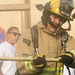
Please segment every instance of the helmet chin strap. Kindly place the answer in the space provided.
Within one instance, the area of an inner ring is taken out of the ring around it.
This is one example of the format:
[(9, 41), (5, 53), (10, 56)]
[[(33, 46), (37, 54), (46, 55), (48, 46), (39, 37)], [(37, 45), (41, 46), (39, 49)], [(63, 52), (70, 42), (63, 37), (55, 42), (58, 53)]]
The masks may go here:
[(63, 29), (69, 31), (71, 30), (71, 25), (69, 19), (68, 21), (69, 27), (67, 29)]
[[(48, 23), (49, 23), (52, 27), (56, 29), (62, 26), (59, 26), (61, 25), (55, 26), (54, 24), (49, 17)], [(62, 28), (65, 30), (70, 31), (71, 29), (71, 25), (69, 19), (68, 21), (69, 27), (66, 29)]]
[(67, 31), (70, 31), (71, 29), (71, 25), (69, 20), (67, 20), (69, 25), (68, 28), (64, 28), (60, 27), (63, 29)]
[(48, 23), (52, 26), (52, 27), (56, 29), (59, 28), (60, 25), (56, 26), (54, 24), (49, 17)]

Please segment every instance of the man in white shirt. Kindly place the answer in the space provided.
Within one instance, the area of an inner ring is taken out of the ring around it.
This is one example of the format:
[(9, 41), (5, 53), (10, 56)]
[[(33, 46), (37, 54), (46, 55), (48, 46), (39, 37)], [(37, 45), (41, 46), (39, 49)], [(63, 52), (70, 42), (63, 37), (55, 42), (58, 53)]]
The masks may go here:
[[(8, 36), (7, 41), (4, 42), (0, 44), (0, 56), (5, 57), (15, 57), (15, 46), (14, 46), (17, 42), (19, 38), (20, 35), (19, 30), (17, 27), (11, 27), (7, 30), (7, 34)], [(17, 70), (16, 63), (15, 61), (4, 61), (0, 60), (0, 75), (15, 75), (15, 74)]]

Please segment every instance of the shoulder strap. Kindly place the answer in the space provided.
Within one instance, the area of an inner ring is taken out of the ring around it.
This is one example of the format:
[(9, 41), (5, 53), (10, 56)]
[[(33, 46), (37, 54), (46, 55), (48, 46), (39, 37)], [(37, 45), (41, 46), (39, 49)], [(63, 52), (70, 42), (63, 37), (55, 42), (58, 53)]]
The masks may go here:
[(64, 48), (64, 51), (66, 51), (66, 43), (68, 39), (68, 33), (65, 31), (61, 33), (61, 38), (62, 44)]
[(38, 29), (36, 25), (32, 27), (31, 30), (31, 34), (33, 43), (34, 49), (34, 54), (38, 54)]
[[(62, 39), (62, 43), (64, 48), (64, 52), (66, 52), (66, 43), (68, 39), (68, 34), (65, 30), (64, 33), (63, 31), (61, 35)], [(70, 70), (68, 66), (66, 66), (67, 69), (69, 73), (69, 75), (71, 75), (71, 74)]]

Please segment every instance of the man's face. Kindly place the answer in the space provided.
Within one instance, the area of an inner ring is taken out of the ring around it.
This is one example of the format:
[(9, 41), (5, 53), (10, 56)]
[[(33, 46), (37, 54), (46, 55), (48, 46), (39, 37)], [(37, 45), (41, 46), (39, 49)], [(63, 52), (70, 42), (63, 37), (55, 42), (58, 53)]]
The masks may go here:
[(9, 33), (8, 34), (8, 42), (13, 45), (17, 43), (18, 40), (20, 35), (19, 30), (15, 29), (14, 29)]
[(53, 23), (54, 27), (51, 25), (49, 24), (48, 23), (47, 28), (50, 32), (55, 33), (57, 29), (61, 26), (62, 26), (62, 25), (65, 21), (66, 20), (56, 15), (52, 14), (53, 15), (50, 15), (51, 22)]

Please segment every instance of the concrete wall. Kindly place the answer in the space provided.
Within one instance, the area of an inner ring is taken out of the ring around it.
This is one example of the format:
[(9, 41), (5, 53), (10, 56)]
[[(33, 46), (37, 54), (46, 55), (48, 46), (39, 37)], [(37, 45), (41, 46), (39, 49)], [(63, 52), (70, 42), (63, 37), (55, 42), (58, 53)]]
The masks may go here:
[[(3, 27), (6, 31), (9, 27), (13, 26), (17, 26), (20, 30), (21, 26), (21, 12), (19, 11), (0, 11), (0, 27)], [(24, 2), (24, 0), (0, 0), (0, 5), (2, 5), (9, 4), (7, 5), (14, 4), (23, 4)]]

